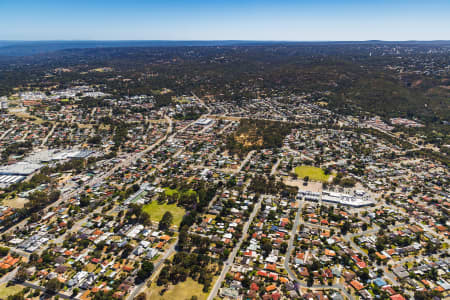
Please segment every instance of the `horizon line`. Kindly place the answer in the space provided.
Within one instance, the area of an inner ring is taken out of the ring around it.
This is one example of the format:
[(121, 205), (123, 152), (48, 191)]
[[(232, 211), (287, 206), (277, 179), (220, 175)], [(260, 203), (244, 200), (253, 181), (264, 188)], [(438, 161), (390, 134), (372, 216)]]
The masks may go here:
[(7, 39), (0, 39), (0, 42), (90, 42), (94, 42), (98, 41), (103, 42), (162, 42), (160, 41), (169, 42), (440, 42), (444, 41), (445, 42), (450, 41), (450, 39), (414, 40), (386, 40), (380, 39), (358, 40), (263, 40), (241, 39), (210, 39), (212, 40), (204, 39), (35, 39), (19, 39), (15, 40)]

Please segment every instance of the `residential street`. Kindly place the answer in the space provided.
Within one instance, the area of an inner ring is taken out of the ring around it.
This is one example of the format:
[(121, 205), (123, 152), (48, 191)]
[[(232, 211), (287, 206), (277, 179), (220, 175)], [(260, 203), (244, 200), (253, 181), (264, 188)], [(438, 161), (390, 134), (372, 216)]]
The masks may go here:
[(245, 224), (243, 230), (242, 235), (238, 242), (233, 249), (228, 258), (225, 262), (222, 270), (212, 289), (209, 294), (207, 300), (213, 300), (217, 294), (226, 275), (231, 267), (238, 252), (241, 246), (243, 241), (247, 238), (247, 234), (249, 227), (260, 208), (264, 196), (262, 195), (255, 206), (248, 220)]

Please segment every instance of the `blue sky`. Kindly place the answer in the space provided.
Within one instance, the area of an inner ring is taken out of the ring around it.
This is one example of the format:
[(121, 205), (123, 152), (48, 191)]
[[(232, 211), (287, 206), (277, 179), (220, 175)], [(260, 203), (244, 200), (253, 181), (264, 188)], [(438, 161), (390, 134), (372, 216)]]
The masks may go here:
[(188, 1), (174, 0), (153, 1), (148, 0), (0, 0), (0, 40), (231, 40), (280, 40), (303, 41), (338, 40), (423, 40), (450, 39), (450, 0), (378, 0), (370, 1), (358, 0), (272, 0), (250, 0), (192, 0)]

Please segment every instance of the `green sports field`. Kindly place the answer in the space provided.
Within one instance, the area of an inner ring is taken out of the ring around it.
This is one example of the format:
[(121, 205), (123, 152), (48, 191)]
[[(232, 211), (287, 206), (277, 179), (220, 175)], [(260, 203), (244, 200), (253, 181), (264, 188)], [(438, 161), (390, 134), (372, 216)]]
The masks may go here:
[(311, 166), (299, 166), (294, 169), (294, 170), (297, 175), (299, 179), (303, 179), (305, 176), (309, 176), (309, 179), (314, 181), (327, 182), (330, 176), (331, 175), (325, 175), (324, 171), (320, 168), (315, 167)]
[(173, 217), (173, 225), (179, 226), (180, 223), (182, 219), (185, 214), (185, 210), (183, 208), (179, 207), (175, 204), (160, 204), (155, 200), (150, 203), (145, 205), (142, 209), (149, 214), (152, 221), (155, 222), (159, 222), (166, 211), (168, 211), (172, 213)]

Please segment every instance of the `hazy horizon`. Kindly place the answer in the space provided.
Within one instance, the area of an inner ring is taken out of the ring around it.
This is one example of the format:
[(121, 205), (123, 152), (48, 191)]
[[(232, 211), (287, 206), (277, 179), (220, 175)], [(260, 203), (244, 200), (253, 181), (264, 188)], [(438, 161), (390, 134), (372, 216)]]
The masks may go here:
[(450, 41), (450, 37), (449, 39), (428, 39), (430, 40), (422, 39), (398, 40), (375, 39), (359, 40), (278, 40), (236, 39), (167, 39), (97, 39), (47, 39), (49, 40), (41, 39), (36, 40), (32, 39), (24, 40), (26, 39), (10, 39), (8, 40), (4, 39), (0, 39), (0, 42), (251, 42), (276, 43), (280, 42), (297, 43), (314, 43), (355, 42), (441, 42), (445, 42)]

